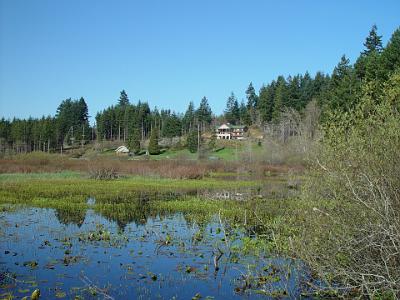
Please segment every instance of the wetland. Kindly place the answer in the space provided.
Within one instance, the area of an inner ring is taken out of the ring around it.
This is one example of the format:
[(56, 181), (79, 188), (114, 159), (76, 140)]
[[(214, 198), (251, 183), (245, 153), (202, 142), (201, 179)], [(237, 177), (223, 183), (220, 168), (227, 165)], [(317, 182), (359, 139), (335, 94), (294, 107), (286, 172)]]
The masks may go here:
[(0, 175), (0, 229), (0, 295), (2, 299), (30, 297), (37, 290), (44, 299), (199, 299), (296, 298), (309, 295), (311, 276), (302, 262), (290, 256), (288, 237), (295, 234), (293, 215), (289, 217), (288, 208), (296, 206), (298, 190), (289, 185), (286, 176), (274, 176), (262, 181), (249, 178), (241, 180), (227, 176), (216, 176), (199, 180), (186, 180), (136, 177), (129, 177), (113, 180), (94, 180), (81, 173), (62, 172), (58, 173), (4, 174)]

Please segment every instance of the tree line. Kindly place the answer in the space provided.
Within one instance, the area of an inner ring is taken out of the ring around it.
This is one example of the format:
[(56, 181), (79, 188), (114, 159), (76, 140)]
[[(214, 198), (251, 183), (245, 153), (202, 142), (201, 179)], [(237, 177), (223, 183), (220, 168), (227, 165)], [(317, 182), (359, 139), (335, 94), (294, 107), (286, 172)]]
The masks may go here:
[(214, 115), (206, 97), (202, 98), (197, 109), (191, 101), (184, 113), (177, 113), (170, 109), (151, 109), (148, 103), (139, 101), (135, 104), (130, 101), (126, 92), (122, 90), (117, 103), (96, 114), (93, 128), (89, 123), (88, 108), (84, 98), (74, 100), (68, 99), (61, 102), (54, 116), (23, 119), (15, 118), (11, 120), (3, 118), (0, 121), (0, 150), (11, 149), (17, 152), (61, 150), (66, 147), (82, 145), (92, 140), (122, 140), (133, 149), (140, 149), (140, 141), (150, 138), (152, 134), (157, 138), (169, 138), (206, 131), (217, 123), (228, 122), (232, 124), (254, 125), (275, 124), (279, 123), (285, 115), (285, 111), (290, 109), (302, 114), (306, 111), (306, 106), (313, 102), (322, 110), (321, 122), (325, 122), (333, 111), (348, 112), (355, 108), (362, 95), (361, 88), (366, 82), (371, 82), (371, 93), (379, 93), (383, 83), (399, 65), (400, 57), (400, 29), (396, 30), (385, 47), (375, 25), (371, 29), (364, 43), (364, 49), (353, 65), (344, 54), (331, 74), (317, 72), (313, 77), (308, 73), (285, 77), (281, 75), (268, 84), (262, 86), (257, 94), (251, 82), (245, 92), (247, 99), (239, 101), (233, 92), (227, 97), (225, 111), (219, 116)]

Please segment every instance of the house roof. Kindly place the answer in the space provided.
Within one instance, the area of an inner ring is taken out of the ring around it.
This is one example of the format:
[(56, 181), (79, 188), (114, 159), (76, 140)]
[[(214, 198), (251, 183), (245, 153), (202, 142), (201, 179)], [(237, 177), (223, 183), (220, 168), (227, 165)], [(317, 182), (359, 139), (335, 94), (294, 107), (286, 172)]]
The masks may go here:
[(219, 129), (227, 129), (231, 128), (230, 125), (224, 124), (220, 125), (222, 126), (216, 127)]
[(247, 126), (243, 125), (230, 125), (230, 128), (235, 129), (243, 129)]
[(119, 146), (115, 151), (115, 152), (120, 153), (129, 153), (129, 149), (125, 146)]
[(233, 125), (225, 123), (220, 126), (217, 126), (217, 129), (243, 129), (247, 127), (248, 126), (242, 125)]

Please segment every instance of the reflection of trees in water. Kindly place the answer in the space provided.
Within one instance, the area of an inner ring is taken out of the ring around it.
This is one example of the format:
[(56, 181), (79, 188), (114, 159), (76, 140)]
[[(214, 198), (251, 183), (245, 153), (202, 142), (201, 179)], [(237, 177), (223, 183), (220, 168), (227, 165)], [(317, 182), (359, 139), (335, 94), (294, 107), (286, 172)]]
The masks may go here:
[(161, 191), (154, 190), (150, 191), (134, 191), (128, 195), (125, 194), (121, 196), (114, 196), (110, 198), (106, 195), (102, 195), (96, 198), (96, 203), (105, 204), (119, 204), (130, 203), (136, 201), (164, 200), (175, 200), (183, 197), (188, 194), (185, 192), (165, 191)]
[(72, 208), (58, 208), (56, 209), (55, 210), (55, 214), (57, 218), (60, 223), (66, 225), (70, 224), (74, 224), (80, 227), (84, 222), (86, 214), (86, 209)]
[(97, 206), (95, 210), (100, 214), (109, 220), (118, 224), (119, 229), (124, 230), (128, 223), (134, 223), (137, 225), (144, 225), (147, 221), (148, 217), (155, 217), (159, 214), (156, 211), (152, 210), (149, 204), (151, 198), (148, 193), (138, 193), (136, 198), (129, 200), (129, 202), (109, 203), (101, 204)]

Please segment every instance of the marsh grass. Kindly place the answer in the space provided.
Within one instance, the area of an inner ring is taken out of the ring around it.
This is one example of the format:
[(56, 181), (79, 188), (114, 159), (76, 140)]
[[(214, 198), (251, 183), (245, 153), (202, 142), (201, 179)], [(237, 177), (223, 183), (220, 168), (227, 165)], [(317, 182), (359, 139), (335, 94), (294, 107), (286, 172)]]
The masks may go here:
[(295, 256), (292, 246), (292, 241), (296, 239), (300, 232), (300, 227), (296, 226), (305, 216), (299, 212), (305, 210), (306, 204), (300, 203), (298, 199), (255, 199), (248, 201), (235, 201), (207, 200), (199, 198), (186, 198), (186, 199), (167, 201), (153, 201), (148, 204), (159, 212), (166, 213), (174, 213), (179, 212), (184, 214), (189, 220), (198, 222), (203, 224), (209, 222), (217, 215), (221, 215), (225, 222), (234, 227), (239, 227), (244, 228), (253, 239), (258, 239), (255, 244), (247, 243), (247, 248), (253, 251), (264, 251), (268, 253), (272, 256), (277, 255)]
[[(159, 178), (131, 177), (123, 178), (111, 181), (100, 181), (83, 177), (80, 173), (74, 174), (67, 173), (67, 175), (59, 174), (50, 175), (48, 174), (7, 174), (0, 175), (0, 203), (30, 203), (36, 199), (62, 200), (66, 199), (72, 202), (85, 202), (87, 198), (92, 197), (96, 198), (96, 201), (104, 201), (121, 202), (134, 200), (140, 198), (149, 198), (166, 197), (170, 198), (177, 194), (202, 189), (220, 189), (233, 187), (231, 181), (208, 178), (200, 180), (165, 179)], [(260, 182), (254, 181), (239, 181), (235, 182), (235, 187), (256, 187), (260, 185)]]

